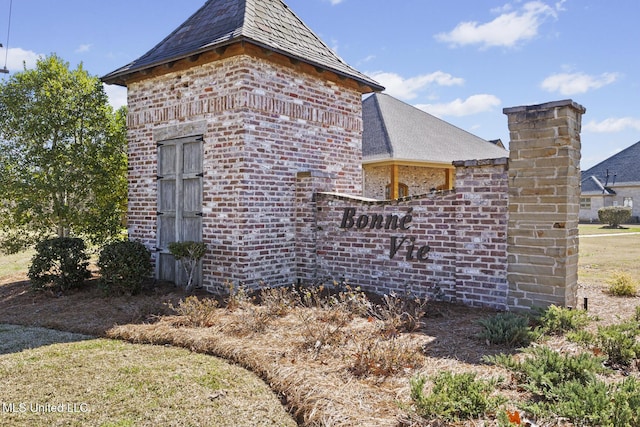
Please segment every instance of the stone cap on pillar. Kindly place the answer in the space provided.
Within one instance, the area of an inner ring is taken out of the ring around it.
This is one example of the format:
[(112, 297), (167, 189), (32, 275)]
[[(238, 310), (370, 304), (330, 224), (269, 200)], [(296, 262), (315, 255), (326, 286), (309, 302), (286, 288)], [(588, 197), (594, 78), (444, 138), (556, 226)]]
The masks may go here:
[(503, 114), (509, 115), (510, 114), (514, 114), (539, 111), (565, 107), (572, 107), (582, 114), (586, 113), (586, 108), (570, 99), (565, 99), (567, 100), (562, 100), (549, 102), (541, 104), (511, 107), (503, 109)]

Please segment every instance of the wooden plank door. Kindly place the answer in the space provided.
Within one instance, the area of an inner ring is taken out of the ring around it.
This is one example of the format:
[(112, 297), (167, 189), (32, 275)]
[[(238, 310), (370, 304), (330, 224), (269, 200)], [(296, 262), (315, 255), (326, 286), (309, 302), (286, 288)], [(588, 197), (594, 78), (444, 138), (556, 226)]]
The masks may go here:
[[(161, 280), (171, 281), (177, 284), (183, 284), (186, 280), (186, 276), (183, 270), (168, 250), (169, 243), (179, 241), (202, 241), (203, 144), (202, 136), (169, 140), (158, 143), (158, 193), (157, 250), (159, 254), (156, 267), (156, 277)], [(198, 269), (194, 282), (196, 286), (201, 285), (201, 269)]]

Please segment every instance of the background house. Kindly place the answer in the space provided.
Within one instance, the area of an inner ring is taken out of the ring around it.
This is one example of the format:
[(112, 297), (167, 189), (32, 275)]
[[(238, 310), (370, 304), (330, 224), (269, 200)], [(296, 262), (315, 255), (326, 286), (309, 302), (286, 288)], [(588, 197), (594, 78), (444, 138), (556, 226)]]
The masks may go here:
[(365, 197), (380, 199), (393, 199), (410, 195), (424, 194), (434, 190), (451, 189), (453, 183), (454, 161), (485, 159), (508, 157), (508, 151), (504, 149), (501, 143), (487, 141), (388, 95), (383, 93), (376, 93), (363, 100), (363, 172), (364, 176), (363, 191)]
[(589, 222), (598, 221), (598, 209), (610, 206), (627, 206), (632, 208), (632, 220), (637, 223), (640, 216), (640, 141), (587, 170), (582, 172), (581, 181), (580, 220)]

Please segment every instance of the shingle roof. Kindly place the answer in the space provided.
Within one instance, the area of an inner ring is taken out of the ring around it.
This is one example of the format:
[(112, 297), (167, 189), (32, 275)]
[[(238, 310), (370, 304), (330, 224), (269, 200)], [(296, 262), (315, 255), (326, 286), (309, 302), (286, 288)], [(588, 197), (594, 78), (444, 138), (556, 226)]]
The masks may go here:
[(367, 163), (390, 160), (415, 161), (449, 164), (454, 161), (463, 160), (485, 159), (507, 157), (508, 151), (414, 107), (385, 94), (375, 93), (363, 101), (363, 161)]
[(640, 186), (640, 145), (640, 141), (631, 146), (587, 170), (582, 172), (581, 177), (581, 190), (582, 194), (615, 194), (614, 190), (615, 186), (628, 185), (633, 185)]
[(239, 42), (245, 41), (315, 66), (333, 71), (339, 75), (351, 78), (376, 90), (385, 89), (375, 81), (351, 67), (310, 30), (282, 0), (209, 0), (197, 12), (151, 50), (129, 64), (103, 77), (102, 80), (108, 83), (122, 84), (123, 78), (130, 74)]

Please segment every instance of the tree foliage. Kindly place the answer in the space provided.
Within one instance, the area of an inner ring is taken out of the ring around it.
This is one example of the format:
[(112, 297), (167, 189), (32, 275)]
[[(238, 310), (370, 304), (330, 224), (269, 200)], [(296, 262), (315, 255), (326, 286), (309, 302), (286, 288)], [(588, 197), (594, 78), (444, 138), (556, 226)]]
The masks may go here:
[(74, 71), (59, 57), (52, 55), (38, 60), (36, 68), (16, 73), (0, 85), (0, 246), (7, 252), (15, 252), (53, 235), (60, 237), (71, 235), (82, 235), (94, 243), (101, 243), (119, 232), (126, 207), (126, 109), (115, 111), (109, 104), (101, 82), (97, 77), (89, 75), (80, 64)]

